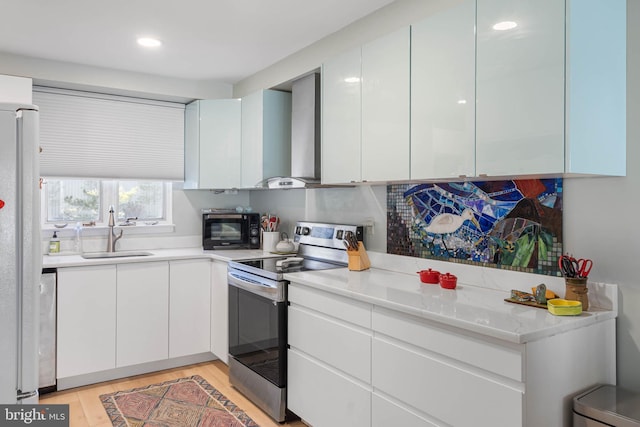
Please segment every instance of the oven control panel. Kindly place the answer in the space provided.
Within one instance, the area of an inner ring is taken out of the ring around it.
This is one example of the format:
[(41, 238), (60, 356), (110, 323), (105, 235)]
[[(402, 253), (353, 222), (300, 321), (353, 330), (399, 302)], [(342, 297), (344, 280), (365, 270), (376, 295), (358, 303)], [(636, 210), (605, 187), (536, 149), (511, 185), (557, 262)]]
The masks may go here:
[(294, 241), (298, 243), (338, 249), (345, 249), (344, 241), (348, 233), (353, 233), (358, 241), (363, 241), (364, 230), (363, 226), (340, 224), (319, 223), (307, 222), (297, 222), (294, 232)]

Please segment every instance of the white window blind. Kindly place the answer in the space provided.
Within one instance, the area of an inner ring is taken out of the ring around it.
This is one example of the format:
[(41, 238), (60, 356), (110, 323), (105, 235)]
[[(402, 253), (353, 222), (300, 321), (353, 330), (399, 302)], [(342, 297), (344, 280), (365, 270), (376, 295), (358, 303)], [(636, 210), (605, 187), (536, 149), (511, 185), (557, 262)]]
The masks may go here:
[(184, 134), (184, 104), (66, 90), (35, 87), (32, 102), (40, 108), (41, 172), (42, 176), (125, 179), (183, 180)]

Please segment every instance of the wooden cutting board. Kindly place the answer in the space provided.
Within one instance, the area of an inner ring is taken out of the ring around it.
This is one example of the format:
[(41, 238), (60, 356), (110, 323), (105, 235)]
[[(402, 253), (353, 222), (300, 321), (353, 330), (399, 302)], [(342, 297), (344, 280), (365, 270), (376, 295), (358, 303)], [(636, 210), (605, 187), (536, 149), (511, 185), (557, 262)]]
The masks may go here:
[(538, 308), (547, 309), (547, 304), (540, 304), (534, 301), (520, 301), (513, 298), (505, 298), (504, 301), (517, 304), (535, 307)]

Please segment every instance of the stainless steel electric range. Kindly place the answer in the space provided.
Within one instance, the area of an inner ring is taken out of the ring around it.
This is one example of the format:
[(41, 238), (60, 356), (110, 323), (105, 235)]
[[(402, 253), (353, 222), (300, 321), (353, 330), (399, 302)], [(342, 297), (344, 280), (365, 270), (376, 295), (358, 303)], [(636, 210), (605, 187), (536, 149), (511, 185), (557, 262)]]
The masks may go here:
[(354, 233), (358, 240), (362, 240), (363, 230), (362, 226), (305, 222), (297, 222), (294, 233), (294, 241), (299, 244), (297, 254), (290, 256), (262, 258), (243, 261), (230, 261), (228, 269), (229, 301), (229, 375), (231, 384), (278, 422), (286, 421), (287, 415), (286, 406), (287, 362), (286, 358), (287, 334), (287, 282), (283, 277), (285, 273), (347, 267), (348, 258), (343, 240), (348, 232)]

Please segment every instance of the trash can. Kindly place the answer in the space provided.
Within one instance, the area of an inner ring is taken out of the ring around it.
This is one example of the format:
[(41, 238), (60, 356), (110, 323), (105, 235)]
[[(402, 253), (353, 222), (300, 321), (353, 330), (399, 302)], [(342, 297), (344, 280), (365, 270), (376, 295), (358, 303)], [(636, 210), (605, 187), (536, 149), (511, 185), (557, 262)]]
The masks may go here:
[(579, 395), (574, 397), (573, 410), (573, 423), (574, 427), (598, 427), (602, 426), (629, 427), (640, 427), (640, 394), (632, 392), (616, 386), (608, 385), (600, 385)]

